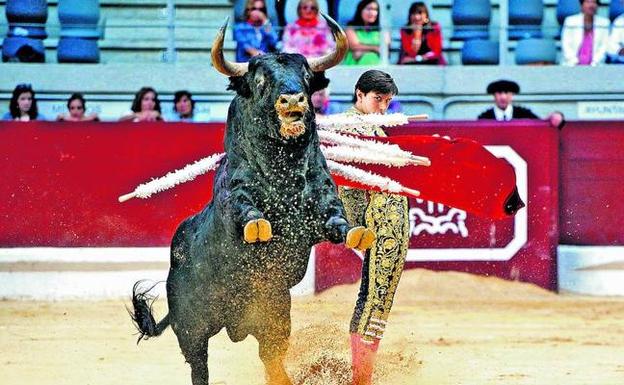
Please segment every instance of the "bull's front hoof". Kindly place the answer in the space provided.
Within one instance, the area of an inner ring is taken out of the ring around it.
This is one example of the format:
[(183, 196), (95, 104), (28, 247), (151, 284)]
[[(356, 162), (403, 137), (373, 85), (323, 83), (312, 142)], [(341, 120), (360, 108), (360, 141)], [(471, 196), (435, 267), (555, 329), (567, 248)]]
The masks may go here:
[(349, 230), (346, 238), (345, 245), (350, 248), (354, 248), (359, 250), (364, 251), (371, 248), (376, 238), (376, 236), (374, 232), (362, 226), (358, 226)]
[(264, 219), (250, 220), (244, 227), (244, 238), (245, 242), (250, 243), (261, 242), (265, 242), (269, 241), (272, 237), (272, 230), (270, 222)]

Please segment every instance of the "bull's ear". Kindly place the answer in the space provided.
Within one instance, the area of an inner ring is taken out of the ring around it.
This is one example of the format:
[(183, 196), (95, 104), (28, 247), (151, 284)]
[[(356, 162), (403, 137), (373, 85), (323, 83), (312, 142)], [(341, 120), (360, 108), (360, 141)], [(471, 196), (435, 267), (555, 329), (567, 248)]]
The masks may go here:
[(251, 91), (247, 80), (245, 76), (240, 76), (236, 77), (229, 77), (230, 82), (229, 87), (228, 85), (227, 90), (233, 90), (239, 95), (245, 98), (251, 96)]
[(324, 71), (320, 72), (313, 72), (313, 76), (310, 82), (310, 94), (323, 89), (327, 87), (328, 86), (330, 81), (325, 76), (325, 75)]

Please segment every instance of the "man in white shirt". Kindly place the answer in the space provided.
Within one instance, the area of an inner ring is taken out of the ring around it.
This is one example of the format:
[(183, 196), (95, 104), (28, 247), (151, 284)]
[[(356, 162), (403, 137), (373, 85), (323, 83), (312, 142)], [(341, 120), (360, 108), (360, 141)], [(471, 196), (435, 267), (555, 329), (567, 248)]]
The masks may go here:
[[(607, 50), (611, 63), (617, 63), (624, 64), (624, 14), (622, 14), (613, 21)], [(621, 1), (624, 3), (624, 0), (619, 0)], [(618, 0), (612, 0), (617, 2)]]
[(581, 5), (581, 13), (569, 16), (565, 19), (561, 34), (561, 49), (563, 58), (562, 64), (567, 66), (586, 65), (595, 66), (604, 63), (606, 57), (610, 23), (608, 18), (602, 17), (597, 15), (597, 11), (600, 4), (599, 0), (579, 0)]

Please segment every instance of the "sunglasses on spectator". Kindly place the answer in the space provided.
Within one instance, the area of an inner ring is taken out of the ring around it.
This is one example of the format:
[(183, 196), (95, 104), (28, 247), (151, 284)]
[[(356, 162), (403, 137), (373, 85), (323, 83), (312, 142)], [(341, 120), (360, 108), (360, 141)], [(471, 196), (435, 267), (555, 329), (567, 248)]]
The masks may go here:
[(266, 8), (264, 7), (251, 7), (253, 8), (248, 8), (248, 11), (258, 10), (261, 11), (266, 11)]
[(316, 6), (312, 5), (304, 5), (300, 7), (302, 8), (300, 9), (305, 10), (311, 10), (315, 11), (319, 9)]

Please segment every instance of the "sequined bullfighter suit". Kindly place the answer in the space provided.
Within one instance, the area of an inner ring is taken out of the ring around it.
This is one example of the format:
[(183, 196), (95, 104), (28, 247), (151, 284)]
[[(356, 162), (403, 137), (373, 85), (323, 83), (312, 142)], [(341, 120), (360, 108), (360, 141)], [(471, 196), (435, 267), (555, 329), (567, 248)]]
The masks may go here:
[(133, 298), (134, 318), (142, 337), (158, 336), (168, 325), (172, 326), (186, 360), (191, 365), (193, 385), (208, 385), (207, 349), (209, 339), (225, 327), (231, 340), (237, 342), (252, 334), (259, 342), (259, 355), (265, 366), (267, 383), (271, 385), (291, 385), (283, 364), (291, 328), (289, 289), (304, 277), (312, 245), (327, 240), (366, 250), (374, 240), (374, 234), (363, 227), (349, 227), (344, 209), (320, 148), (310, 95), (328, 84), (323, 71), (340, 62), (347, 50), (346, 35), (335, 22), (328, 18), (337, 42), (335, 51), (323, 57), (307, 60), (300, 54), (272, 54), (255, 57), (248, 63), (233, 63), (224, 59), (222, 49), (225, 26), (221, 29), (212, 48), (213, 66), (230, 77), (230, 88), (238, 93), (229, 107), (225, 144), (226, 155), (221, 162), (215, 176), (213, 200), (200, 213), (185, 220), (174, 234), (171, 247), (171, 266), (167, 284), (169, 314), (158, 323), (154, 320), (145, 292), (135, 288)]
[[(409, 237), (408, 201), (405, 196), (380, 192), (340, 187), (339, 193), (351, 225), (362, 225), (374, 231), (378, 237), (371, 248), (365, 253), (360, 289), (350, 326), (353, 361), (353, 371), (354, 383), (366, 383), (372, 374), (374, 359), (380, 340), (383, 336), (394, 297), (403, 269), (408, 247)], [(356, 134), (370, 136), (387, 136), (381, 127), (353, 128), (346, 131)], [(361, 114), (353, 106), (346, 114)]]

